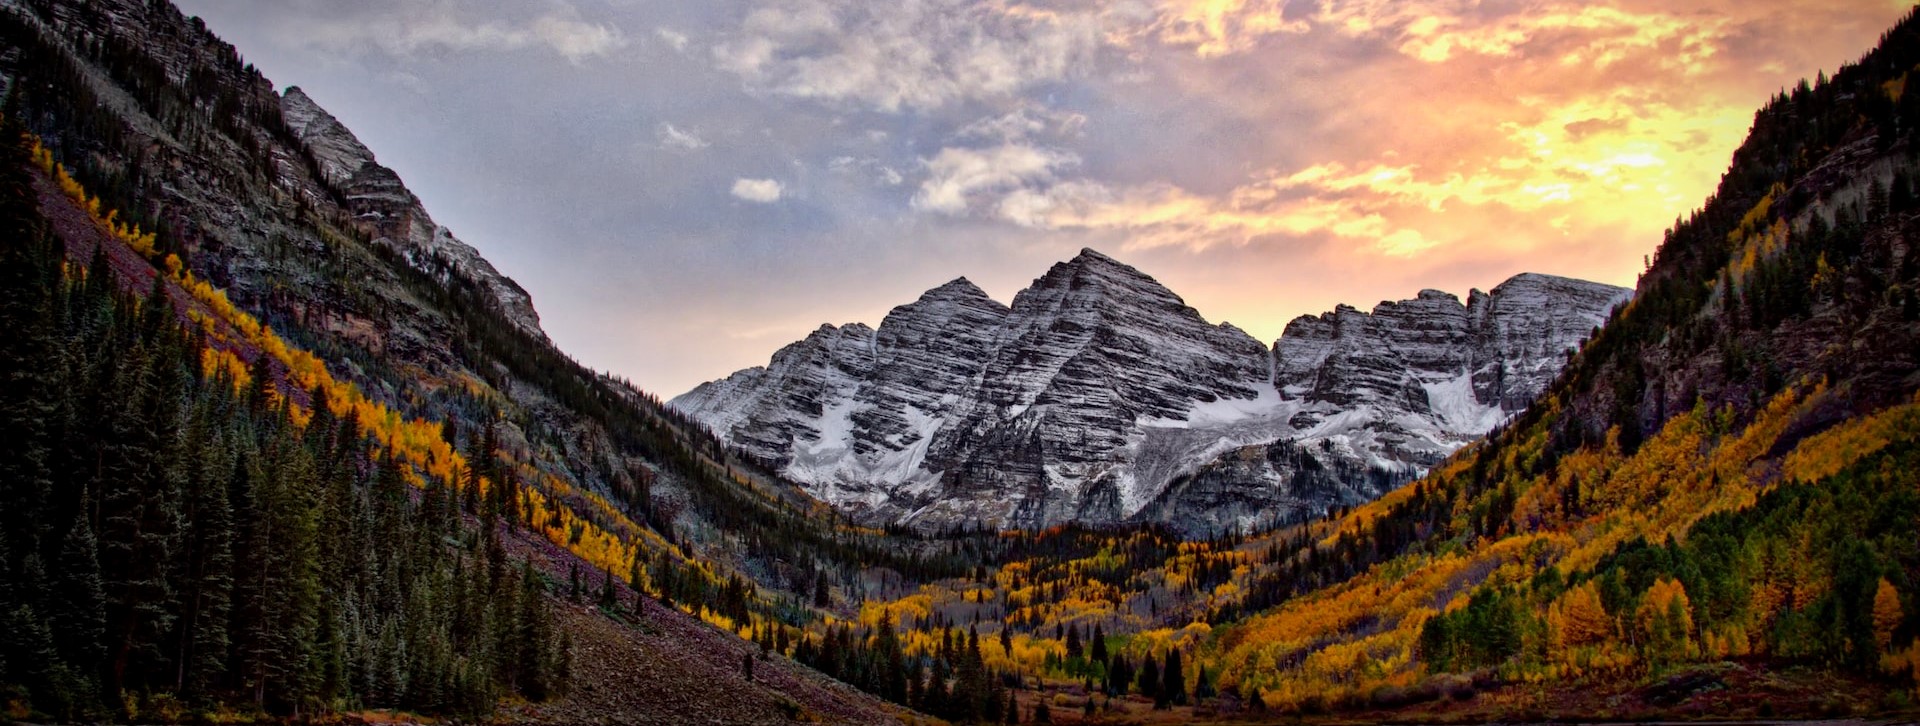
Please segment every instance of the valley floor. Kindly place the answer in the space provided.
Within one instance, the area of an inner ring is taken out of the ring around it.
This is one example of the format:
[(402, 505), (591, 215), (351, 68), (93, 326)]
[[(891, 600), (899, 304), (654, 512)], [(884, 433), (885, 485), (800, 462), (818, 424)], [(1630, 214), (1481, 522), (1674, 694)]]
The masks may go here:
[(1053, 723), (1120, 724), (1475, 724), (1582, 723), (1691, 724), (1866, 726), (1920, 723), (1920, 709), (1904, 698), (1902, 691), (1877, 682), (1800, 667), (1774, 668), (1759, 662), (1725, 662), (1695, 666), (1631, 684), (1595, 682), (1542, 685), (1476, 686), (1465, 678), (1428, 687), (1379, 691), (1369, 703), (1312, 703), (1301, 709), (1259, 711), (1232, 699), (1211, 699), (1200, 704), (1155, 711), (1151, 700), (1135, 695), (1111, 699), (1096, 693), (1094, 714), (1085, 713), (1086, 693), (1079, 684), (1049, 683), (1042, 692), (1022, 691), (1019, 695), (1024, 720), (1031, 717), (1034, 704), (1046, 700)]

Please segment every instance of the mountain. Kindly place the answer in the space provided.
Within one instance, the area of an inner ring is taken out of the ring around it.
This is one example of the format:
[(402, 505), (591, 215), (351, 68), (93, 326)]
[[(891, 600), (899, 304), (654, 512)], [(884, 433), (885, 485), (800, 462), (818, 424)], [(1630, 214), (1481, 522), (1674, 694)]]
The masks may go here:
[(396, 173), (376, 161), (374, 155), (351, 132), (298, 87), (289, 87), (280, 99), (282, 115), (289, 130), (312, 155), (324, 180), (344, 195), (347, 211), (376, 230), (375, 242), (396, 247), (410, 263), (420, 266), (425, 259), (444, 260), (448, 273), (469, 280), (483, 288), (504, 317), (530, 335), (545, 338), (529, 294), (515, 282), (499, 272), (473, 248), (454, 237), (449, 229), (435, 224), (418, 198), (406, 188)]
[[(1370, 500), (1432, 465), (1530, 402), (1627, 291), (1609, 286), (1536, 274), (1519, 275), (1467, 302), (1436, 290), (1365, 313), (1350, 307), (1294, 320), (1271, 349), (1231, 325), (1209, 323), (1171, 291), (1140, 271), (1090, 249), (1051, 268), (1004, 307), (962, 277), (890, 311), (877, 329), (859, 323), (824, 327), (776, 353), (769, 364), (704, 384), (668, 404), (711, 428), (725, 441), (807, 486), (811, 493), (866, 521), (938, 528), (970, 523), (1035, 528), (1062, 522), (1161, 521), (1189, 534), (1292, 519)], [(1256, 467), (1228, 466), (1272, 445), (1282, 447), (1294, 463)]]

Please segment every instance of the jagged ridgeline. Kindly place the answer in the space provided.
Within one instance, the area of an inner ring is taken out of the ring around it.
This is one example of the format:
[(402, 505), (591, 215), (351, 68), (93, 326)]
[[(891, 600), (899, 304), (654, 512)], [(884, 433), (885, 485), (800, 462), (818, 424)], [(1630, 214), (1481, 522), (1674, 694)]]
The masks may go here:
[(729, 445), (791, 478), (859, 521), (934, 530), (974, 526), (1039, 529), (1066, 522), (1088, 525), (1159, 523), (1190, 536), (1267, 528), (1369, 501), (1412, 479), (1528, 404), (1629, 291), (1604, 284), (1538, 274), (1519, 274), (1485, 293), (1474, 289), (1466, 301), (1435, 289), (1364, 312), (1349, 306), (1292, 321), (1271, 349), (1230, 324), (1212, 324), (1146, 273), (1091, 249), (1051, 268), (1004, 306), (961, 277), (891, 310), (879, 326), (826, 326), (775, 353), (770, 363), (700, 386), (668, 403), (709, 426)]

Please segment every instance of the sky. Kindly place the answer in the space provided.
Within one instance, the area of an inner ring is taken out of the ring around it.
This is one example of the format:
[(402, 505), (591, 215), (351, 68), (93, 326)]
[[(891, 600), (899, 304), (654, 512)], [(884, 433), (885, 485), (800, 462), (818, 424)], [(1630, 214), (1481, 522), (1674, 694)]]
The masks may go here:
[(1410, 297), (1427, 287), (1465, 295), (1527, 270), (1631, 286), (1666, 229), (1710, 195), (1759, 106), (1781, 89), (1860, 57), (1910, 6), (1891, 0), (983, 0), (178, 0), (281, 87), (297, 84), (350, 128), (423, 199), (430, 214), (530, 291), (550, 338), (577, 359), (667, 397), (754, 364), (824, 323), (879, 323), (889, 309), (962, 275), (1002, 302), (1084, 246), (1100, 250), (1155, 276), (1212, 322), (1230, 322), (1271, 343), (1295, 316)]

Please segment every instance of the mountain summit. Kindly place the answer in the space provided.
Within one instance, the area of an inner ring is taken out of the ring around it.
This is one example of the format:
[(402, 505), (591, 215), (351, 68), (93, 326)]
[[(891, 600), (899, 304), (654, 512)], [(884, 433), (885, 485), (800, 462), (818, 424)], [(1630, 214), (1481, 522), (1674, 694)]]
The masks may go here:
[[(668, 404), (713, 428), (724, 440), (803, 483), (813, 494), (866, 521), (935, 528), (973, 523), (1004, 527), (1037, 527), (1063, 522), (1161, 521), (1193, 533), (1311, 514), (1372, 498), (1423, 470), (1528, 403), (1627, 290), (1536, 273), (1520, 275), (1462, 304), (1454, 295), (1429, 290), (1410, 300), (1380, 303), (1370, 314), (1351, 307), (1296, 319), (1271, 349), (1232, 325), (1212, 324), (1151, 275), (1087, 248), (1051, 268), (1004, 307), (962, 277), (892, 310), (876, 330), (859, 323), (825, 327), (776, 353), (770, 363), (699, 386)], [(1245, 460), (1251, 448), (1308, 446), (1314, 475), (1287, 466), (1224, 470), (1210, 462), (1226, 454)]]
[[(281, 113), (288, 127), (313, 157), (324, 180), (344, 196), (345, 208), (359, 220), (370, 223), (380, 241), (400, 251), (409, 264), (432, 274), (451, 274), (478, 284), (509, 321), (529, 334), (545, 339), (529, 293), (487, 261), (477, 250), (456, 238), (448, 229), (435, 223), (420, 202), (393, 170), (378, 163), (372, 151), (334, 117), (297, 86), (291, 86), (280, 97)], [(436, 269), (436, 264), (445, 264), (446, 272)]]

